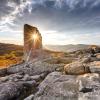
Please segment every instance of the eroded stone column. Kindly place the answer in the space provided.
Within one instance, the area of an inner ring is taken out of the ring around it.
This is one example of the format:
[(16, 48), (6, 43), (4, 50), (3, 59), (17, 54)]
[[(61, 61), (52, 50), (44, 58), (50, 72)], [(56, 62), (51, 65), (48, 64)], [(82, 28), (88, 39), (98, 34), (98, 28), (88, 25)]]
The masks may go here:
[[(27, 24), (25, 24), (24, 27), (24, 60), (27, 59), (27, 58), (29, 55), (31, 49), (33, 51), (31, 53), (34, 53), (34, 50), (37, 50), (42, 49), (42, 37), (39, 31), (36, 27), (31, 26)], [(31, 54), (31, 55), (32, 55), (33, 54)]]

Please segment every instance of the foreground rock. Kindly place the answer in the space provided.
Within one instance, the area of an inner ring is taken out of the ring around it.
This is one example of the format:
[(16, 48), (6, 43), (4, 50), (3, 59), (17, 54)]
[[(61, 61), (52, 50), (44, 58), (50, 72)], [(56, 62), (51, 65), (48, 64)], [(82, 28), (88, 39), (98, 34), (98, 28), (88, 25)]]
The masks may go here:
[(96, 56), (100, 61), (100, 53), (97, 53)]
[(100, 75), (100, 61), (93, 61), (95, 62), (91, 62), (89, 66), (90, 66), (90, 71), (93, 73), (99, 73)]
[(0, 76), (5, 76), (7, 73), (7, 68), (2, 68), (4, 69), (0, 69)]
[(87, 73), (91, 72), (89, 70), (89, 66), (87, 64), (77, 61), (70, 64), (66, 64), (68, 65), (64, 66), (64, 70), (65, 74), (76, 75), (78, 75)]
[(35, 100), (61, 100), (65, 98), (66, 98), (66, 99), (70, 97), (73, 98), (78, 98), (78, 82), (76, 80), (76, 76), (67, 75), (63, 75), (59, 72), (53, 72), (52, 74), (51, 72), (39, 86), (39, 91), (35, 94), (34, 99)]
[(13, 74), (3, 77), (0, 78), (0, 100), (22, 100), (26, 97), (32, 93), (36, 92), (37, 91), (37, 87), (40, 82), (44, 79), (45, 75), (44, 73), (43, 73), (39, 75), (31, 76), (27, 74), (19, 73), (15, 73), (17, 74)]
[(0, 84), (0, 100), (15, 100), (19, 99), (19, 100), (26, 96), (27, 95), (27, 91), (31, 91), (28, 89), (32, 89), (29, 87), (35, 87), (36, 84), (35, 81), (20, 82), (9, 82), (8, 80), (8, 82)]
[(100, 98), (100, 78), (99, 74), (95, 73), (91, 73), (93, 74), (88, 74), (82, 75), (77, 77), (77, 81), (79, 81), (79, 95), (78, 99), (81, 100), (99, 100)]
[(7, 69), (7, 73), (10, 74), (22, 72), (26, 74), (33, 75), (40, 74), (45, 72), (49, 73), (47, 72), (52, 72), (56, 70), (58, 68), (62, 67), (62, 69), (65, 64), (51, 64), (47, 62), (45, 61), (47, 60), (40, 60), (42, 61), (33, 62), (35, 63), (31, 62), (30, 62), (26, 64), (25, 63), (17, 65), (10, 67)]
[(28, 100), (94, 100), (95, 97), (95, 100), (100, 100), (98, 99), (100, 96), (96, 93), (100, 93), (100, 78), (99, 74), (94, 73), (92, 74), (86, 74), (77, 76), (71, 75), (63, 75), (59, 72), (53, 72), (52, 74), (51, 72), (39, 86), (39, 90), (34, 96), (33, 95), (31, 99), (25, 99)]

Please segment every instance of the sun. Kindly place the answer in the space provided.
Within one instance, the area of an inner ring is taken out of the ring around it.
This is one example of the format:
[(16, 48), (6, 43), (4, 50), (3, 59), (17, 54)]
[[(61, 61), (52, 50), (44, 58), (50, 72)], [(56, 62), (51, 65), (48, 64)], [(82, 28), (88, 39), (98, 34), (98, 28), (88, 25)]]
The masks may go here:
[(37, 34), (33, 34), (32, 37), (33, 40), (37, 40), (38, 39), (38, 35)]

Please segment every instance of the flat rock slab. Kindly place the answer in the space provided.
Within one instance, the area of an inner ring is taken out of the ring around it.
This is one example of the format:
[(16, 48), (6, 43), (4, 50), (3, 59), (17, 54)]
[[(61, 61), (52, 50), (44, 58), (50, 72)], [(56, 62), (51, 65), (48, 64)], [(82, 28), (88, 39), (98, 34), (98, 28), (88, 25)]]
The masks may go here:
[(34, 81), (30, 81), (24, 82), (20, 81), (22, 82), (9, 82), (8, 80), (8, 82), (0, 84), (0, 100), (20, 100), (21, 99), (22, 100), (23, 97), (26, 97), (28, 91), (33, 91), (30, 89), (33, 89), (33, 87), (35, 91), (36, 86), (36, 82)]
[(57, 100), (55, 99), (60, 100), (60, 98), (65, 98), (63, 97), (67, 98), (72, 97), (77, 98), (78, 94), (77, 96), (78, 90), (78, 83), (76, 81), (76, 76), (68, 75), (63, 75), (59, 72), (54, 72), (50, 74), (49, 74), (45, 79), (39, 86), (39, 90), (36, 94), (34, 98), (34, 100)]
[(32, 92), (36, 91), (37, 87), (37, 81), (36, 83), (35, 79), (30, 78), (33, 77), (26, 74), (24, 75), (17, 73), (16, 74), (12, 74), (4, 77), (0, 77), (0, 100), (24, 100), (22, 99), (31, 93), (34, 93)]
[(50, 64), (44, 61), (38, 61), (34, 63), (30, 63), (25, 66), (25, 64), (21, 64), (17, 65), (7, 68), (7, 73), (10, 74), (22, 72), (26, 74), (33, 75), (40, 74), (46, 72), (52, 72), (56, 70), (56, 69), (61, 67), (62, 66), (63, 68), (64, 64)]
[[(35, 94), (33, 98), (35, 99), (33, 100), (80, 100), (78, 99), (83, 100), (94, 100), (95, 99), (90, 99), (93, 98), (91, 97), (96, 98), (95, 100), (100, 100), (98, 99), (100, 96), (96, 93), (100, 93), (100, 78), (99, 74), (95, 73), (86, 74), (82, 75), (74, 76), (76, 75), (63, 75), (62, 73), (58, 72), (53, 72), (49, 74), (39, 86), (39, 91)], [(84, 91), (85, 89), (85, 93)], [(92, 95), (93, 93), (93, 97)]]

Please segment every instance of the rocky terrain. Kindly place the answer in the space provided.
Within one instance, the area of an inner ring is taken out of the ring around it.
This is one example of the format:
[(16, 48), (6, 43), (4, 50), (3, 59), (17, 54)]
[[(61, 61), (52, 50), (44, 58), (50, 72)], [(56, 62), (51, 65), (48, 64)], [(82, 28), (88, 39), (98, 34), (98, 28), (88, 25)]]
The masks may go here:
[(72, 52), (66, 56), (64, 55), (60, 57), (55, 57), (55, 58), (50, 56), (50, 57), (39, 59), (34, 61), (32, 60), (28, 62), (23, 62), (19, 64), (8, 67), (10, 68), (1, 69), (0, 72), (0, 100), (99, 100), (100, 96), (100, 49), (99, 47), (94, 50), (90, 49), (84, 50), (80, 50), (73, 52)]

